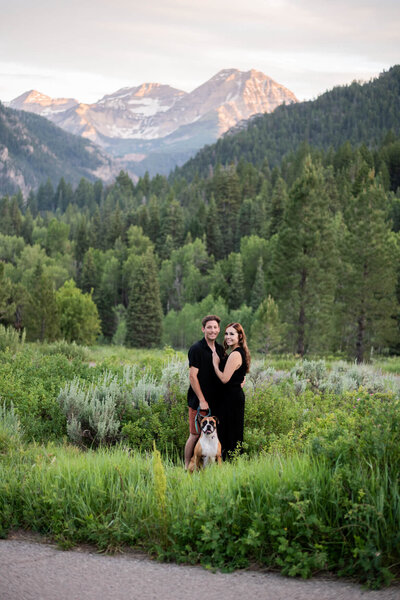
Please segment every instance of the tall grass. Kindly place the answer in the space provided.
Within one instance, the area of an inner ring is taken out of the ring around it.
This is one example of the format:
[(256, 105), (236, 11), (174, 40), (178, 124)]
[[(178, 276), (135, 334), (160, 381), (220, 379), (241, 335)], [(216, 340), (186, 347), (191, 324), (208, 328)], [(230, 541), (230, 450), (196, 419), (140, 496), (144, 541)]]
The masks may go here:
[(130, 452), (124, 448), (104, 449), (83, 453), (72, 447), (50, 447), (35, 447), (10, 451), (0, 463), (0, 523), (4, 536), (10, 527), (23, 527), (53, 536), (64, 547), (81, 542), (92, 542), (101, 550), (115, 550), (127, 545), (143, 549), (165, 560), (193, 563), (230, 570), (246, 566), (252, 561), (281, 570), (284, 574), (308, 577), (317, 571), (326, 569), (356, 577), (372, 586), (382, 585), (397, 573), (394, 564), (399, 563), (398, 527), (400, 516), (400, 495), (398, 479), (388, 466), (377, 468), (366, 463), (348, 473), (343, 469), (305, 455), (286, 458), (264, 455), (254, 459), (239, 458), (220, 467), (211, 467), (192, 476), (155, 453), (151, 456)]

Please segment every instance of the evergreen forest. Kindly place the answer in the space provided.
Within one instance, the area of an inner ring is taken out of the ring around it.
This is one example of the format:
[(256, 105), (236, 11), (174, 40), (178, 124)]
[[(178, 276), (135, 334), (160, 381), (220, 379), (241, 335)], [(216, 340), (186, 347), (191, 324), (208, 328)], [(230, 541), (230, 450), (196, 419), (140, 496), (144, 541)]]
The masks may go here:
[(200, 317), (211, 312), (219, 314), (224, 325), (233, 320), (242, 322), (254, 352), (291, 352), (300, 356), (337, 354), (360, 362), (369, 359), (372, 353), (397, 353), (400, 349), (399, 318), (400, 138), (390, 131), (375, 149), (346, 142), (337, 149), (318, 150), (305, 143), (271, 169), (266, 156), (259, 166), (243, 159), (226, 165), (217, 164), (206, 178), (197, 176), (189, 181), (182, 176), (143, 176), (135, 184), (123, 170), (110, 186), (84, 179), (74, 188), (62, 178), (55, 188), (50, 179), (24, 201), (21, 193), (0, 200), (0, 323), (24, 331), (28, 340), (51, 341), (58, 339), (88, 344), (98, 341), (135, 347), (163, 347), (186, 348), (200, 336)]

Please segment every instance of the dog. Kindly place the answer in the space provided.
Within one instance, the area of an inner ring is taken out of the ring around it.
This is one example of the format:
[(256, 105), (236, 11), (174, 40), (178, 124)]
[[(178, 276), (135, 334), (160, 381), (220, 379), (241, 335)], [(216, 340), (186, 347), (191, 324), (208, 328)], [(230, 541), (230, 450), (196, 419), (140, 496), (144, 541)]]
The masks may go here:
[(192, 473), (209, 464), (217, 462), (220, 465), (222, 461), (221, 456), (221, 444), (218, 438), (217, 429), (217, 425), (218, 421), (217, 417), (211, 416), (205, 416), (199, 419), (201, 433), (199, 439), (196, 444), (194, 449), (194, 453), (189, 464), (188, 471)]

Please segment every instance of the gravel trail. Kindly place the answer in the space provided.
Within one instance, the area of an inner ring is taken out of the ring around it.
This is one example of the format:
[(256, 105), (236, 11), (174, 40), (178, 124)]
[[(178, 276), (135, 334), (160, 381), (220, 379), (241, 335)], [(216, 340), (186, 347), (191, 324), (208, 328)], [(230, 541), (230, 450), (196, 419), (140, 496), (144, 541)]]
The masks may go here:
[(9, 536), (8, 540), (0, 540), (0, 600), (206, 600), (400, 600), (400, 586), (395, 586), (379, 591), (365, 591), (361, 586), (345, 581), (328, 577), (318, 577), (308, 580), (294, 579), (263, 571), (244, 570), (231, 573), (210, 572), (200, 567), (176, 565), (155, 562), (146, 556), (131, 552), (111, 556), (97, 554), (93, 548), (83, 547), (68, 551), (59, 550), (55, 545), (34, 537), (19, 533)]

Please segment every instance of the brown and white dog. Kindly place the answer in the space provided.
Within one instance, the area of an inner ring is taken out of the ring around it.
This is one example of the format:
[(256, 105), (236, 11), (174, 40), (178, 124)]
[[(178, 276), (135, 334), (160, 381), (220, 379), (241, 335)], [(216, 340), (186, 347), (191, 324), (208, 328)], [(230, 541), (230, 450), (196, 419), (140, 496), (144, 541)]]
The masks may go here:
[(218, 438), (217, 431), (217, 425), (218, 419), (213, 416), (205, 416), (200, 419), (200, 427), (201, 433), (199, 439), (196, 444), (194, 449), (194, 453), (189, 464), (188, 471), (192, 472), (206, 466), (208, 464), (217, 462), (221, 465), (221, 445)]

